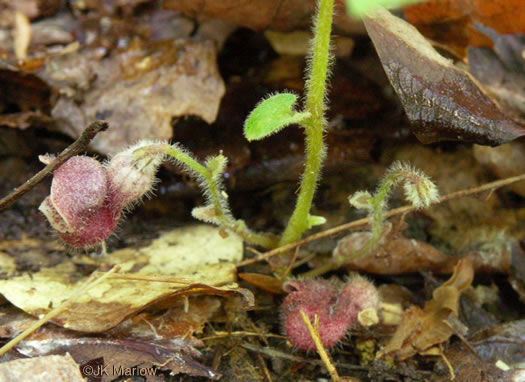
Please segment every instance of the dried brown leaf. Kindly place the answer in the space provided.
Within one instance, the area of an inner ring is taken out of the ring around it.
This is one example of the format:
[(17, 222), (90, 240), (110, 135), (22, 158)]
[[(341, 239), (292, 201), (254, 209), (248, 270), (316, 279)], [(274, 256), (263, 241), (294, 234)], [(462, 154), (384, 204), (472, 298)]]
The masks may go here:
[[(403, 237), (398, 237), (387, 241), (384, 245), (378, 247), (366, 256), (353, 260), (349, 263), (345, 263), (345, 267), (352, 269), (370, 273), (383, 274), (398, 274), (414, 272), (425, 270), (437, 272), (450, 271), (457, 259), (453, 257), (445, 255), (434, 247), (424, 242), (414, 239), (410, 239)], [(339, 258), (349, 257), (361, 249), (370, 238), (370, 232), (355, 232), (345, 237), (339, 241), (333, 252), (333, 256)]]
[[(504, 377), (505, 373), (490, 362), (486, 362), (475, 355), (462, 343), (457, 342), (453, 346), (444, 351), (444, 356), (453, 368), (455, 375), (454, 382), (498, 382), (511, 381)], [(450, 381), (450, 373), (447, 365), (443, 362), (439, 362), (437, 375), (433, 376), (429, 381), (436, 382), (446, 382)]]
[(164, 380), (154, 377), (160, 369), (168, 370), (173, 374), (183, 373), (195, 376), (201, 376), (216, 380), (221, 376), (213, 370), (192, 359), (199, 357), (200, 353), (186, 340), (179, 338), (167, 340), (150, 339), (146, 341), (139, 341), (131, 339), (121, 339), (86, 337), (56, 338), (50, 337), (24, 341), (17, 346), (17, 350), (24, 355), (32, 357), (43, 355), (69, 353), (80, 366), (85, 378), (89, 376), (101, 377), (104, 382), (111, 381), (117, 377), (127, 375), (135, 369), (137, 374), (139, 369), (148, 375), (148, 380), (155, 381)]
[(378, 358), (388, 354), (400, 360), (406, 359), (418, 353), (425, 353), (435, 346), (448, 340), (455, 331), (447, 321), (451, 315), (457, 316), (460, 293), (470, 286), (474, 275), (471, 262), (467, 259), (463, 259), (458, 262), (451, 278), (433, 292), (433, 299), (426, 303), (424, 310), (414, 305), (405, 311), (402, 322), (389, 342), (383, 350), (378, 353)]
[(225, 88), (216, 65), (216, 48), (212, 42), (195, 43), (179, 40), (135, 44), (120, 54), (113, 55), (100, 61), (94, 56), (95, 52), (87, 50), (68, 55), (49, 59), (47, 78), (49, 83), (56, 87), (62, 95), (54, 106), (52, 116), (60, 121), (61, 130), (76, 138), (87, 124), (97, 119), (105, 119), (112, 127), (101, 139), (95, 138), (92, 145), (96, 150), (108, 154), (114, 154), (123, 148), (142, 139), (152, 139), (169, 140), (172, 135), (172, 118), (190, 115), (198, 116), (210, 123), (215, 120)]
[[(479, 163), (486, 167), (495, 175), (499, 178), (504, 178), (519, 175), (525, 173), (525, 144), (520, 141), (514, 141), (497, 147), (491, 147), (476, 145), (473, 146), (473, 152), (474, 156)], [(519, 182), (508, 186), (511, 190), (519, 194), (520, 196), (525, 197), (525, 182)]]
[(476, 333), (468, 338), (469, 342), (483, 359), (493, 362), (500, 360), (509, 365), (511, 365), (525, 362), (525, 355), (522, 350), (525, 349), (525, 320), (519, 320), (497, 325), (480, 331)]
[(481, 46), (490, 47), (492, 42), (476, 29), (476, 25), (483, 25), (491, 28), (502, 34), (525, 33), (525, 10), (521, 0), (428, 0), (417, 4), (404, 6), (405, 15), (408, 21), (413, 24), (428, 38), (453, 51), (461, 58), (465, 56), (467, 46)]
[(283, 281), (271, 276), (257, 273), (239, 273), (238, 276), (250, 284), (262, 289), (268, 292), (276, 294), (282, 294), (283, 292), (282, 287)]
[[(268, 29), (282, 31), (290, 31), (300, 29), (309, 29), (315, 5), (315, 1), (307, 0), (259, 0), (251, 1), (225, 0), (211, 0), (200, 2), (189, 0), (166, 0), (162, 3), (164, 8), (178, 10), (193, 18), (206, 17), (221, 19), (259, 31)], [(337, 10), (334, 22), (338, 29), (348, 32), (362, 32), (362, 24), (357, 20), (352, 19), (345, 13), (343, 2), (337, 0)]]
[(457, 140), (489, 145), (498, 145), (517, 138), (525, 134), (525, 128), (501, 111), (497, 104), (486, 96), (475, 79), (467, 72), (455, 66), (448, 60), (437, 53), (434, 49), (414, 27), (383, 9), (375, 13), (365, 20), (365, 24), (377, 50), (390, 81), (400, 98), (406, 113), (412, 124), (413, 133), (423, 142), (427, 143), (445, 140)]

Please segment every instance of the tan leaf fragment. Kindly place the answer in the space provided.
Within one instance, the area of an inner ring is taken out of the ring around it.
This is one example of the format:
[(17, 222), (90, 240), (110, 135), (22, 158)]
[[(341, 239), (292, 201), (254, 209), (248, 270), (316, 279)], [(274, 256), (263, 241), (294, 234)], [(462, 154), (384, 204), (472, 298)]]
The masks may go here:
[(17, 381), (32, 382), (48, 381), (61, 382), (85, 382), (81, 374), (78, 366), (70, 355), (67, 354), (63, 356), (54, 355), (43, 357), (39, 357), (27, 359), (19, 359), (0, 364), (0, 380), (6, 382), (13, 382)]
[(104, 119), (113, 127), (107, 131), (102, 138), (96, 137), (92, 144), (95, 150), (108, 154), (114, 154), (123, 148), (142, 139), (152, 139), (167, 140), (172, 137), (172, 119), (189, 115), (198, 116), (210, 124), (216, 119), (221, 99), (225, 92), (225, 87), (216, 64), (216, 48), (211, 41), (196, 43), (180, 39), (146, 43), (137, 43), (124, 52), (99, 60), (94, 52), (86, 50), (74, 54), (50, 58), (47, 65), (45, 77), (50, 85), (58, 90), (61, 95), (52, 111), (52, 116), (58, 120), (62, 131), (76, 138), (87, 125), (97, 119)]
[(27, 59), (27, 52), (31, 39), (31, 28), (29, 20), (27, 16), (23, 13), (17, 10), (15, 13), (14, 46), (15, 54), (17, 59), (22, 60)]
[(424, 309), (413, 305), (405, 311), (402, 322), (385, 348), (377, 354), (377, 359), (386, 355), (395, 357), (399, 360), (404, 360), (416, 354), (428, 353), (432, 347), (446, 341), (455, 332), (448, 322), (450, 315), (457, 316), (459, 299), (462, 292), (469, 287), (474, 277), (473, 267), (470, 259), (461, 259), (456, 266), (452, 277), (433, 292), (433, 299), (426, 303)]

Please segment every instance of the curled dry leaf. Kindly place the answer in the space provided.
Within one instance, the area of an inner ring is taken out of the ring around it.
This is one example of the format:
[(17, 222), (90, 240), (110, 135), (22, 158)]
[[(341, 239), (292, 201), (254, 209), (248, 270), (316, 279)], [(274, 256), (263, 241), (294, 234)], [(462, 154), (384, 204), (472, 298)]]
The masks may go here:
[[(64, 327), (85, 332), (100, 332), (113, 327), (122, 321), (148, 306), (155, 304), (164, 307), (169, 306), (172, 300), (187, 295), (202, 294), (225, 295), (242, 295), (247, 305), (253, 305), (253, 296), (249, 291), (241, 290), (234, 283), (236, 276), (235, 263), (241, 260), (243, 251), (242, 240), (234, 235), (222, 239), (217, 228), (199, 225), (174, 230), (166, 233), (146, 247), (138, 249), (126, 248), (115, 252), (100, 259), (100, 263), (110, 265), (119, 264), (122, 273), (101, 283), (74, 302), (52, 321)], [(71, 294), (84, 279), (79, 279), (74, 263), (65, 262), (54, 266), (40, 269), (38, 273), (13, 277), (0, 282), (0, 293), (13, 304), (31, 315), (38, 316), (57, 306)]]
[(424, 144), (444, 140), (456, 140), (488, 145), (498, 145), (525, 135), (525, 128), (504, 113), (495, 102), (485, 95), (477, 81), (467, 72), (453, 65), (450, 61), (439, 55), (425, 38), (410, 24), (382, 9), (376, 12), (365, 20), (365, 26), (373, 41), (382, 63), (392, 85), (400, 98), (406, 113), (411, 122), (414, 133)]
[(455, 332), (448, 322), (451, 317), (457, 317), (459, 299), (462, 292), (471, 285), (474, 275), (472, 264), (469, 259), (463, 259), (458, 262), (451, 278), (433, 292), (433, 299), (426, 303), (424, 309), (412, 306), (404, 312), (403, 320), (388, 344), (377, 354), (378, 358), (388, 355), (393, 356), (400, 360), (406, 359), (416, 354), (426, 353), (435, 346), (446, 341)]

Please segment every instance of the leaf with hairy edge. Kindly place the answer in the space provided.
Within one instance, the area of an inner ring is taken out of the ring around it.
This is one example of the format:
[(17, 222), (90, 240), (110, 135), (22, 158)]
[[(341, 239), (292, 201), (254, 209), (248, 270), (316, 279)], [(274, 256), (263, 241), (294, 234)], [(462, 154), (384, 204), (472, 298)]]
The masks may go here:
[(297, 112), (292, 109), (297, 100), (297, 95), (290, 93), (279, 93), (273, 95), (259, 103), (249, 116), (245, 122), (244, 131), (246, 138), (250, 141), (262, 139), (281, 130), (285, 127), (291, 124), (299, 123), (311, 115), (307, 112)]

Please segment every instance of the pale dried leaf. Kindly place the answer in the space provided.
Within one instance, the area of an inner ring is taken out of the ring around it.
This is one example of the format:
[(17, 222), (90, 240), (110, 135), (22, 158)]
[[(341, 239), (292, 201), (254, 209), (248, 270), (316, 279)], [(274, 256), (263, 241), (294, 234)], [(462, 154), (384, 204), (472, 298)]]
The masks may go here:
[(67, 354), (63, 356), (54, 355), (43, 357), (39, 357), (27, 359), (20, 359), (0, 364), (0, 380), (6, 382), (18, 382), (16, 381), (33, 382), (49, 381), (60, 382), (84, 382), (78, 366), (70, 355)]
[[(147, 247), (136, 249), (128, 248), (117, 251), (101, 259), (101, 263), (110, 265), (118, 264), (127, 278), (105, 280), (74, 302), (53, 321), (65, 327), (86, 332), (100, 332), (113, 327), (126, 318), (152, 304), (179, 296), (191, 294), (216, 294), (220, 295), (241, 294), (245, 298), (248, 305), (253, 304), (253, 296), (248, 291), (240, 290), (234, 282), (236, 277), (235, 263), (242, 259), (243, 249), (242, 239), (233, 234), (224, 239), (220, 236), (219, 229), (209, 226), (199, 225), (172, 230), (157, 239)], [(83, 280), (78, 280), (75, 265), (69, 261), (53, 267), (42, 268), (39, 272), (31, 275), (26, 274), (6, 280), (0, 280), (0, 292), (12, 303), (26, 312), (35, 316), (40, 316), (67, 299)]]
[(426, 303), (424, 310), (414, 305), (405, 311), (402, 322), (389, 342), (382, 351), (378, 353), (378, 358), (387, 355), (395, 356), (398, 360), (404, 360), (418, 353), (423, 354), (436, 345), (446, 342), (455, 331), (447, 321), (451, 314), (457, 315), (460, 293), (470, 286), (474, 275), (472, 265), (469, 259), (463, 259), (458, 262), (451, 278), (433, 292), (433, 299)]

